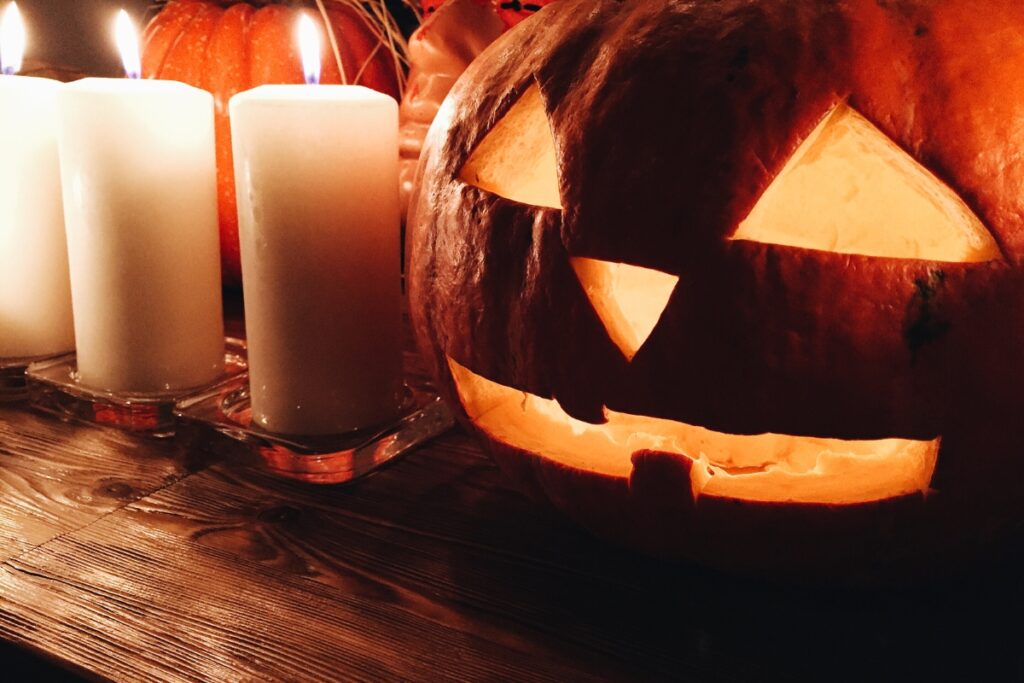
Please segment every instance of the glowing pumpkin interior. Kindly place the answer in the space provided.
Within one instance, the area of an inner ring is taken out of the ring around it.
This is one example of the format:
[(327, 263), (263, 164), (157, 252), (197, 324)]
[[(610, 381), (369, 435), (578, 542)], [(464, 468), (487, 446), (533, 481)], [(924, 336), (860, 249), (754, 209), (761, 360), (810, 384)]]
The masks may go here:
[(799, 147), (735, 233), (732, 238), (841, 253), (950, 262), (980, 262), (1000, 259), (1001, 254), (992, 236), (961, 198), (851, 107), (842, 104), (833, 109)]
[[(558, 461), (566, 466), (616, 477), (629, 477), (635, 452), (649, 450), (674, 453), (693, 461), (692, 496), (708, 495), (753, 501), (843, 504), (870, 502), (928, 490), (938, 455), (940, 439), (847, 440), (777, 434), (733, 435), (675, 421), (605, 410), (605, 424), (586, 423), (569, 416), (556, 401), (495, 383), (448, 358), (449, 367), (465, 411), (474, 424), (493, 440)], [(957, 262), (981, 262), (1002, 258), (994, 238), (959, 196), (850, 107), (842, 103), (830, 112), (799, 147), (731, 238), (865, 256)], [(463, 181), (513, 201), (561, 209), (555, 147), (540, 92), (535, 85), (527, 89), (470, 156), (459, 175)], [(632, 265), (574, 256), (570, 262), (586, 295), (613, 342), (630, 362), (657, 324), (679, 280), (677, 276)]]
[(636, 353), (650, 335), (660, 318), (680, 278), (656, 270), (580, 257), (572, 257), (570, 262), (584, 290), (612, 340), (628, 360), (632, 360)]
[(938, 456), (939, 440), (921, 441), (898, 439), (856, 441), (771, 434), (732, 435), (670, 420), (605, 411), (606, 424), (592, 424), (570, 417), (554, 399), (546, 399), (493, 382), (449, 359), (449, 366), (468, 418), (492, 439), (528, 452), (540, 454), (570, 467), (615, 477), (629, 477), (634, 453), (645, 449), (679, 454), (702, 466), (693, 468), (691, 495), (707, 495), (757, 501), (847, 504), (874, 501), (927, 490)]
[(524, 91), (518, 100), (495, 125), (467, 160), (460, 173), (460, 180), (507, 199), (530, 205), (562, 209), (558, 183), (556, 155), (553, 139), (539, 88), (534, 85)]

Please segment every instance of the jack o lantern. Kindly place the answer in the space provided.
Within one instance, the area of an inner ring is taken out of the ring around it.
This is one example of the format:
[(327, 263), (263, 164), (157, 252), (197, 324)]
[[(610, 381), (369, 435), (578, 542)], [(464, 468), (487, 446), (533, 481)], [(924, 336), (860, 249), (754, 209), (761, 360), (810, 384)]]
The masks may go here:
[(864, 575), (929, 568), (1001, 536), (1024, 512), (1024, 434), (1015, 418), (1024, 354), (1024, 153), (1024, 4), (995, 0), (981, 12), (968, 0), (933, 2), (726, 0), (714, 3), (564, 0), (545, 10), (545, 20), (510, 31), (487, 50), (457, 83), (428, 134), (410, 212), (410, 295), (416, 334), (443, 391), (517, 484), (598, 533), (652, 553), (746, 571)]
[[(301, 11), (327, 18), (321, 23), (322, 69), (321, 81), (326, 84), (351, 83), (369, 87), (399, 99), (402, 71), (392, 43), (384, 39), (391, 28), (379, 26), (356, 2), (329, 0), (318, 11), (316, 3), (286, 3), (275, 0), (253, 0), (244, 3), (231, 0), (169, 0), (146, 26), (142, 56), (144, 77), (181, 81), (214, 94), (218, 177), (218, 201), (223, 279), (226, 285), (241, 285), (241, 272), (237, 212), (228, 103), (234, 94), (263, 84), (304, 83), (295, 29)], [(339, 65), (344, 68), (344, 80)]]

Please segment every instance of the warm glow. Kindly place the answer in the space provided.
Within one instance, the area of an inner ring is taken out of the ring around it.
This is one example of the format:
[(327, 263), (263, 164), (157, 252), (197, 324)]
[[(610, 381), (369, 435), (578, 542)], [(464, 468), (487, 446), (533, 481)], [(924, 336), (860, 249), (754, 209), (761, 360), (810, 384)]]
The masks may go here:
[(321, 76), (320, 36), (313, 21), (307, 14), (303, 13), (300, 17), (298, 25), (298, 37), (306, 84), (319, 84)]
[(920, 259), (950, 262), (983, 262), (1002, 258), (999, 249), (989, 232), (961, 198), (852, 108), (843, 103), (830, 113), (798, 149), (732, 237), (738, 239), (867, 256)]
[(0, 28), (0, 73), (7, 75), (12, 75), (20, 71), (24, 54), (26, 41), (25, 30), (21, 15), (16, 3), (11, 2), (5, 11)]
[(676, 453), (701, 465), (693, 468), (692, 496), (704, 495), (753, 501), (846, 504), (869, 502), (928, 490), (938, 455), (940, 440), (918, 441), (894, 438), (858, 441), (774, 434), (732, 435), (669, 420), (605, 411), (606, 424), (596, 425), (574, 419), (562, 410), (558, 402), (501, 385), (475, 374), (449, 358), (448, 362), (464, 407), (470, 419), (492, 439), (529, 452), (541, 454), (564, 465), (616, 477), (628, 477), (632, 470), (632, 455), (640, 449)]
[(555, 148), (540, 89), (534, 85), (527, 89), (478, 146), (460, 172), (460, 179), (469, 184), (514, 201), (531, 205), (561, 209)]
[(680, 278), (656, 270), (625, 264), (580, 257), (570, 259), (573, 268), (594, 309), (603, 323), (611, 339), (630, 362), (650, 335), (660, 318)]
[(130, 79), (139, 79), (141, 75), (141, 64), (139, 46), (138, 33), (134, 24), (126, 11), (122, 9), (118, 13), (115, 30), (116, 42), (121, 55), (126, 75)]

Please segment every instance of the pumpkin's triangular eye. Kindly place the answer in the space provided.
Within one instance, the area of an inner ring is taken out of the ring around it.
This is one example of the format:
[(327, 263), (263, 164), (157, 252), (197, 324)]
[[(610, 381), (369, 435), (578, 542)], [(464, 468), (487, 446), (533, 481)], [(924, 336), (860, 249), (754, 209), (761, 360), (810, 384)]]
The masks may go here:
[(1000, 259), (1001, 253), (991, 234), (956, 193), (912, 158), (858, 112), (844, 104), (833, 110), (801, 145), (738, 228), (732, 238), (843, 253), (952, 262), (978, 262)]
[(539, 88), (534, 84), (523, 92), (519, 99), (498, 122), (473, 152), (459, 173), (460, 179), (469, 184), (520, 203), (561, 209), (554, 142)]
[(626, 264), (609, 262), (589, 258), (575, 257), (570, 259), (573, 268), (596, 313), (604, 325), (611, 339), (630, 362), (650, 335), (663, 313), (678, 282), (678, 277), (656, 270)]

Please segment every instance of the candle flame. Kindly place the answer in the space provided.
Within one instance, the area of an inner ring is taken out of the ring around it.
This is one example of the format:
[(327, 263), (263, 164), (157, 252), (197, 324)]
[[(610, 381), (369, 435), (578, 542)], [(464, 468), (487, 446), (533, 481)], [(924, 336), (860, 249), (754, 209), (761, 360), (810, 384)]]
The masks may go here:
[(139, 47), (138, 35), (134, 24), (126, 11), (121, 9), (118, 14), (116, 24), (115, 33), (116, 41), (122, 58), (127, 78), (132, 79), (140, 79), (142, 70)]
[(298, 29), (298, 36), (306, 84), (319, 84), (321, 75), (320, 36), (313, 21), (307, 14), (302, 14), (299, 20)]
[(5, 11), (0, 29), (0, 71), (5, 75), (12, 75), (18, 72), (21, 68), (26, 39), (24, 26), (20, 12), (15, 2), (11, 2)]

